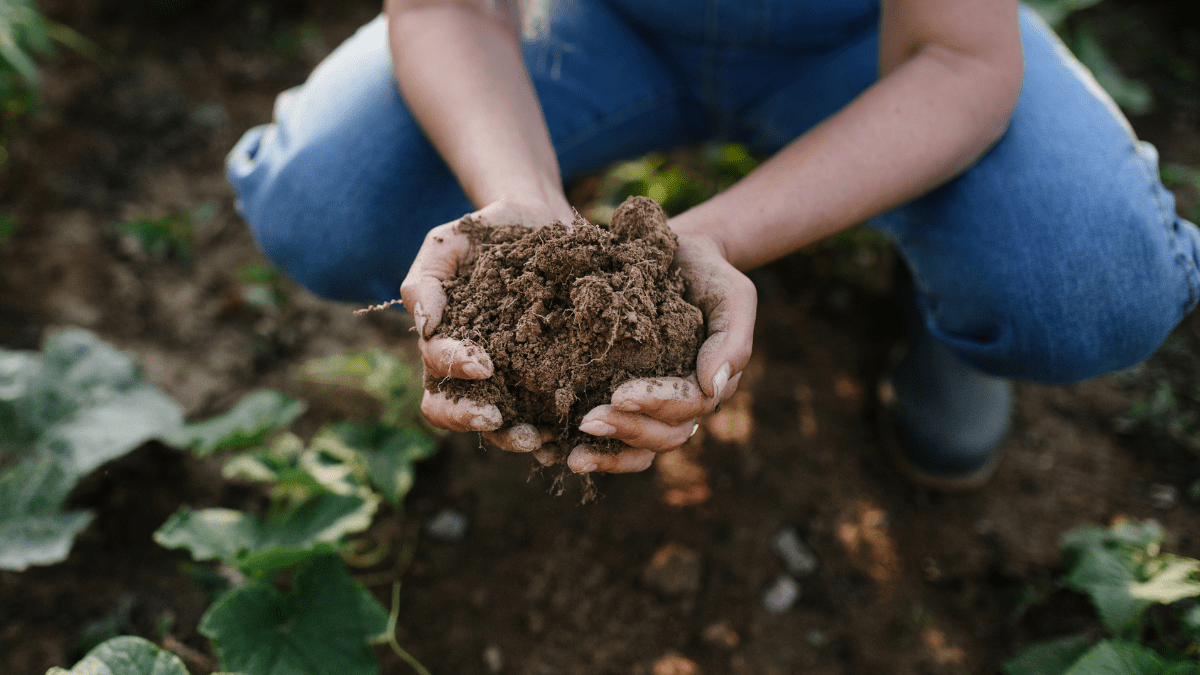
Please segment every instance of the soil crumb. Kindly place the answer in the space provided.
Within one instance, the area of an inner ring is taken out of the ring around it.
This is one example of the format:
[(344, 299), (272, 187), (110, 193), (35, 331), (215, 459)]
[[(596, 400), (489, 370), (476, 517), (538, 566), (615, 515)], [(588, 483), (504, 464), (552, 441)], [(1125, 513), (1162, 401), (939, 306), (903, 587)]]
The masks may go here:
[(473, 245), (463, 274), (445, 283), (448, 305), (436, 335), (455, 338), (483, 348), (493, 361), (494, 373), (488, 380), (428, 379), (427, 389), (497, 405), (507, 425), (527, 423), (557, 431), (558, 460), (581, 442), (601, 451), (616, 452), (623, 446), (619, 442), (582, 433), (577, 428), (586, 412), (607, 402), (621, 383), (638, 378), (685, 377), (693, 372), (705, 329), (702, 311), (684, 299), (685, 283), (672, 264), (678, 243), (659, 204), (645, 197), (631, 197), (617, 208), (607, 229), (578, 217), (572, 224), (557, 223), (534, 231), (518, 226), (488, 227), (469, 217), (457, 225)]

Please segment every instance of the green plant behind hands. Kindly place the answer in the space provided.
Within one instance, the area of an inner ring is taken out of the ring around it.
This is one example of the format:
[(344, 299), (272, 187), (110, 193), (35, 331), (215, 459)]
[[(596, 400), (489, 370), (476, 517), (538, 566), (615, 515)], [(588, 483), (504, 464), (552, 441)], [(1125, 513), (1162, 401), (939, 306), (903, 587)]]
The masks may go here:
[(170, 435), (182, 421), (181, 407), (147, 381), (135, 362), (87, 331), (76, 329), (51, 334), (38, 352), (0, 350), (0, 460), (9, 459), (11, 464), (0, 469), (0, 569), (21, 570), (28, 566), (54, 563), (66, 558), (74, 538), (91, 519), (90, 513), (63, 510), (69, 493), (80, 480), (102, 464), (130, 452), (147, 441)]
[[(1088, 634), (1071, 635), (1035, 645), (1004, 665), (1005, 675), (1088, 675), (1096, 673), (1120, 673), (1124, 675), (1200, 675), (1200, 607), (1194, 599), (1200, 596), (1200, 561), (1161, 552), (1162, 530), (1154, 521), (1141, 524), (1119, 522), (1110, 527), (1089, 526), (1066, 533), (1061, 543), (1068, 571), (1064, 581), (1069, 588), (1088, 595), (1111, 638), (1095, 643)], [(1163, 622), (1147, 623), (1148, 610), (1162, 605), (1172, 620), (1170, 631), (1163, 628)], [(1158, 650), (1137, 641), (1149, 633)]]
[[(286, 429), (303, 411), (304, 405), (275, 392), (254, 391), (222, 416), (184, 426), (171, 440), (203, 457), (219, 451), (233, 451), (223, 470), (226, 477), (270, 485), (270, 506), (263, 515), (222, 508), (180, 509), (153, 535), (160, 546), (187, 549), (196, 561), (214, 560), (236, 568), (246, 580), (217, 598), (201, 620), (200, 631), (212, 640), (223, 667), (251, 675), (322, 675), (329, 672), (374, 675), (380, 671), (369, 646), (386, 643), (419, 673), (428, 672), (394, 640), (395, 608), (391, 617), (372, 595), (351, 578), (343, 560), (353, 558), (348, 536), (367, 530), (382, 500), (399, 509), (414, 480), (414, 462), (431, 456), (435, 441), (413, 424), (421, 391), (412, 367), (392, 355), (375, 351), (311, 361), (300, 369), (301, 378), (359, 389), (382, 401), (384, 412), (379, 422), (344, 421), (324, 426), (307, 442)], [(278, 582), (291, 579), (290, 591), (280, 591)]]

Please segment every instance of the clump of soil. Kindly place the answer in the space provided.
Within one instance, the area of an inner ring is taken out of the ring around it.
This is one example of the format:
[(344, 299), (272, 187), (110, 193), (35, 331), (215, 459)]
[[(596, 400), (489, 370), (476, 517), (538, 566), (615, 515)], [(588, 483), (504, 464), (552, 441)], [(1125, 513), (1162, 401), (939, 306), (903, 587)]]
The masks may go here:
[(473, 245), (464, 273), (444, 284), (448, 305), (436, 334), (463, 340), (487, 350), (495, 369), (488, 380), (428, 379), (427, 389), (497, 405), (507, 425), (526, 423), (558, 431), (559, 459), (581, 442), (606, 453), (620, 450), (621, 443), (585, 434), (576, 429), (586, 413), (596, 406), (608, 403), (615, 388), (631, 379), (689, 375), (695, 368), (696, 356), (705, 333), (702, 311), (682, 298), (686, 286), (677, 269), (671, 267), (679, 243), (659, 205), (649, 198), (631, 197), (616, 210), (607, 229), (581, 219), (533, 230), (517, 226), (489, 227), (467, 217), (457, 225)]

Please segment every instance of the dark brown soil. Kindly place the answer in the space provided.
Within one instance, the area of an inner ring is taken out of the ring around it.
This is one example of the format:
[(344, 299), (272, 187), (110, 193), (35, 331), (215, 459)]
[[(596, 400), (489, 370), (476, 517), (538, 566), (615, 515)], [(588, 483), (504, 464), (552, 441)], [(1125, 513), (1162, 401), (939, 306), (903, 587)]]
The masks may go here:
[(631, 197), (617, 208), (608, 227), (596, 226), (579, 217), (570, 225), (558, 223), (534, 231), (519, 227), (487, 227), (468, 217), (457, 226), (473, 244), (463, 275), (444, 283), (448, 304), (437, 334), (482, 347), (491, 358), (495, 373), (486, 380), (427, 378), (427, 389), (497, 405), (507, 425), (527, 423), (556, 430), (560, 458), (581, 442), (597, 449), (616, 451), (621, 443), (581, 433), (577, 428), (587, 411), (607, 402), (618, 386), (634, 378), (685, 377), (694, 370), (698, 349), (704, 335), (703, 312), (683, 299), (684, 281), (672, 264), (678, 242), (657, 202), (644, 197)]

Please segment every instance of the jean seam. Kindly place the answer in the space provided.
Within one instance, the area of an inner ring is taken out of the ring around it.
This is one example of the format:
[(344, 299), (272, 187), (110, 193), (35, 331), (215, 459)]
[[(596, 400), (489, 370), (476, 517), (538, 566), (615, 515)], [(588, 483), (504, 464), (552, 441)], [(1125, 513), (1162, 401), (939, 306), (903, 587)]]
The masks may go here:
[(1188, 285), (1188, 298), (1184, 308), (1185, 314), (1191, 311), (1197, 304), (1200, 299), (1200, 279), (1197, 278), (1200, 274), (1194, 265), (1189, 265), (1188, 256), (1179, 243), (1175, 229), (1179, 217), (1165, 196), (1166, 188), (1159, 183), (1138, 148), (1134, 145), (1133, 150), (1142, 161), (1143, 167), (1146, 171), (1150, 186), (1169, 245), (1182, 272)]
[(560, 153), (564, 153), (581, 144), (601, 134), (648, 112), (672, 102), (678, 101), (681, 97), (677, 91), (672, 91), (667, 94), (656, 94), (636, 102), (627, 105), (602, 117), (598, 123), (576, 131), (565, 137), (555, 143)]

